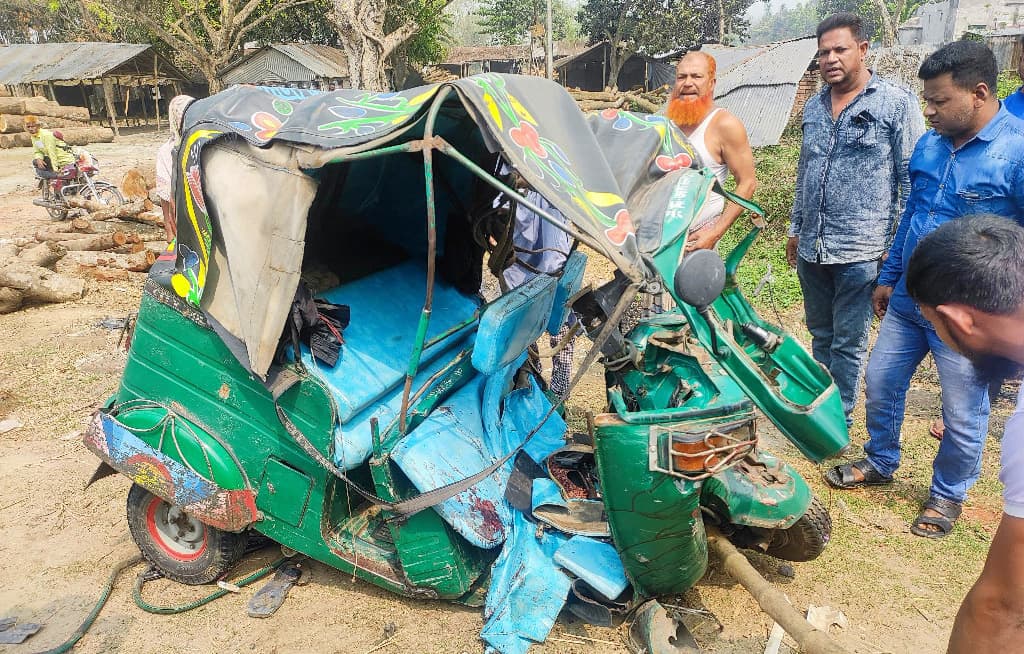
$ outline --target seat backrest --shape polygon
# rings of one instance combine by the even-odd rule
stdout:
[[[586,255],[578,251],[573,251],[569,256],[563,268],[562,275],[558,280],[552,313],[546,328],[551,335],[556,335],[564,324],[570,310],[567,304],[568,300],[579,291],[582,286],[587,260]]]
[[[557,285],[556,278],[541,274],[497,299],[486,307],[481,318],[472,358],[473,365],[481,373],[490,375],[511,363],[541,336],[550,318]]]

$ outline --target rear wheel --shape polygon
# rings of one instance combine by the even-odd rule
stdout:
[[[97,201],[109,207],[118,206],[125,203],[119,190],[113,185],[106,182],[94,182],[95,192],[87,185],[81,188],[80,194],[84,199]]]
[[[127,497],[127,518],[130,531],[143,556],[169,579],[191,585],[205,584],[213,581],[222,575],[241,558],[245,550],[247,537],[245,533],[226,532],[204,524],[178,507],[169,503],[140,486],[133,484]]]
[[[832,525],[830,516],[826,508],[817,497],[812,497],[812,501],[807,510],[792,526],[783,530],[773,530],[771,539],[765,552],[774,557],[785,560],[797,562],[809,561],[817,558],[823,551],[830,539]]]

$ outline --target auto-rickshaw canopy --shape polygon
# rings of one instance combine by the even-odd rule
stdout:
[[[585,116],[561,85],[536,77],[486,74],[394,93],[376,93],[347,89],[315,95],[290,89],[238,86],[192,104],[185,115],[182,144],[176,154],[177,254],[171,283],[176,293],[203,311],[246,367],[259,376],[266,376],[302,270],[308,215],[327,196],[324,184],[345,184],[345,195],[333,194],[339,221],[356,214],[385,226],[407,251],[431,255],[450,213],[466,210],[479,178],[500,187],[493,179],[497,158],[510,165],[568,221],[567,231],[608,258],[632,282],[660,281],[646,258],[670,236],[664,218],[670,204],[684,227],[702,205],[712,182],[681,132],[666,117],[611,110]],[[324,171],[342,163],[346,172],[332,175]]]

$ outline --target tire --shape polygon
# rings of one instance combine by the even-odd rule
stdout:
[[[779,559],[796,562],[814,561],[822,552],[830,539],[832,525],[830,516],[826,508],[817,497],[812,497],[812,501],[807,510],[794,524],[787,529],[773,531],[773,535],[765,553]]]
[[[244,554],[248,534],[227,532],[208,526],[140,486],[133,483],[127,498],[127,519],[131,534],[145,559],[158,568],[166,578],[190,585],[198,585],[212,582],[229,570]]]
[[[57,198],[53,195],[49,180],[41,180],[41,196],[44,201],[48,203],[54,203],[58,202]],[[46,210],[53,221],[61,221],[66,219],[68,215],[68,210],[64,209],[47,206]]]
[[[124,204],[124,200],[119,190],[113,185],[106,182],[97,182],[92,183],[95,188],[95,193],[86,185],[81,188],[80,195],[83,199],[90,200],[95,200],[112,207]]]

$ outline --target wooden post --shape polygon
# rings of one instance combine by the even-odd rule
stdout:
[[[755,570],[746,557],[741,553],[714,527],[708,527],[707,532],[709,550],[719,557],[727,573],[742,585],[755,599],[763,611],[783,628],[798,644],[801,652],[809,654],[849,654],[847,650],[831,639],[828,634],[811,625],[787,600],[783,593],[777,590]]]
[[[106,109],[111,122],[111,126],[114,133],[115,139],[119,138],[119,131],[117,123],[115,109],[113,101],[113,84],[108,77],[103,77],[102,82]]]
[[[155,112],[157,129],[158,133],[160,129],[160,108],[159,106],[160,96],[157,55],[154,51],[154,83],[153,81]]]

